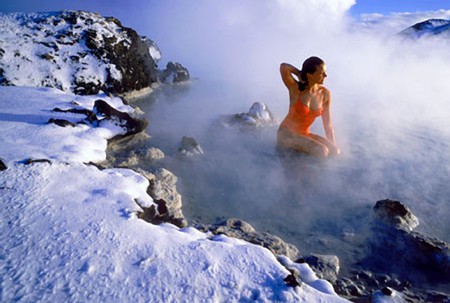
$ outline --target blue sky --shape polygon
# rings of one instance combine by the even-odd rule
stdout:
[[[0,5],[0,11],[4,12],[27,11],[25,12],[36,11],[44,11],[66,9],[84,9],[98,11],[104,14],[110,11],[112,12],[118,9],[126,8],[135,11],[139,11],[139,8],[152,2],[155,7],[163,5],[171,5],[171,1],[156,0],[144,1],[105,0],[101,1],[91,0],[70,0],[66,1],[56,0],[42,0],[38,1],[28,0],[1,0]],[[411,12],[444,9],[450,9],[450,0],[357,0],[357,4],[351,9],[352,14],[357,15],[363,13],[379,13],[386,14],[392,12]]]
[[[356,15],[366,13],[380,13],[385,14],[393,12],[409,12],[426,11],[430,11],[442,9],[450,10],[450,0],[356,0],[357,4],[352,7],[351,12]]]

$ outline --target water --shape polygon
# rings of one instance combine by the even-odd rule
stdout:
[[[202,81],[195,81],[191,86],[166,89],[141,100],[137,105],[145,112],[150,123],[147,131],[151,136],[151,145],[159,148],[167,154],[161,165],[172,171],[178,178],[178,189],[183,197],[183,211],[189,222],[193,220],[212,224],[219,218],[235,217],[247,221],[258,230],[272,233],[297,246],[302,254],[316,253],[338,255],[343,269],[348,268],[365,254],[364,247],[371,211],[376,201],[387,198],[402,201],[421,221],[417,231],[450,242],[450,227],[448,217],[450,212],[448,178],[450,170],[450,134],[448,130],[450,122],[438,113],[432,117],[418,119],[414,114],[397,116],[381,115],[377,118],[364,116],[347,106],[338,106],[334,109],[336,136],[343,155],[324,160],[295,155],[280,155],[275,148],[277,127],[268,127],[252,131],[226,127],[219,123],[220,116],[248,111],[254,99],[249,101],[245,93],[229,91]],[[176,151],[183,135],[194,137],[206,152],[203,156],[187,159],[178,158]],[[281,105],[274,106],[277,118],[281,121],[287,110],[287,101]],[[321,130],[320,121],[314,129]]]

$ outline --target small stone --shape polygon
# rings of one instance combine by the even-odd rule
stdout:
[[[392,296],[393,292],[392,289],[389,288],[389,287],[385,287],[381,290],[384,295],[388,296]]]

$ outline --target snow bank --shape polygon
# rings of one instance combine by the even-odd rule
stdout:
[[[91,109],[94,101],[100,97],[118,109],[129,112],[133,109],[123,105],[119,99],[102,96],[77,96],[52,89],[16,87],[0,87],[0,156],[9,167],[0,173],[0,227],[2,234],[0,241],[0,302],[45,302],[178,302],[182,301],[203,302],[250,302],[347,302],[329,290],[323,291],[323,284],[310,280],[295,288],[287,286],[283,280],[290,272],[266,249],[243,241],[222,236],[213,236],[191,228],[181,229],[169,224],[153,225],[137,218],[137,213],[141,210],[139,205],[149,207],[153,202],[147,192],[148,180],[129,169],[116,169],[100,170],[94,166],[82,163],[104,160],[107,139],[117,135],[120,129],[79,125],[72,127],[61,127],[46,123],[50,117],[61,116],[74,122],[80,119],[77,114],[51,112],[54,107],[67,108],[75,106]],[[49,159],[49,162],[36,162],[26,165],[21,161],[27,158]]]

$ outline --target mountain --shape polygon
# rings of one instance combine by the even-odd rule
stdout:
[[[430,19],[425,21],[418,23],[400,32],[399,34],[406,37],[413,38],[417,38],[435,36],[450,38],[450,20],[438,19]]]
[[[96,94],[101,91],[115,94],[126,93],[146,88],[158,81],[158,75],[163,73],[157,69],[157,64],[161,57],[161,53],[156,44],[148,38],[139,35],[135,30],[123,26],[120,21],[112,17],[104,17],[98,14],[84,11],[59,11],[61,12],[0,14],[0,85],[44,87],[53,87],[68,92],[84,95]]]

